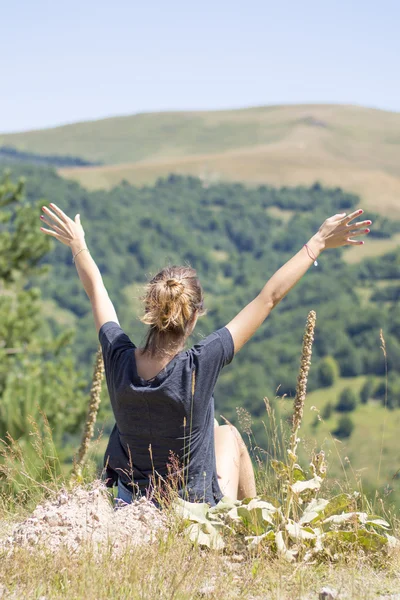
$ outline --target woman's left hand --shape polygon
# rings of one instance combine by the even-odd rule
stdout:
[[[44,215],[39,216],[42,221],[52,229],[47,229],[43,227],[39,228],[45,233],[54,237],[64,244],[71,247],[74,246],[86,247],[85,240],[85,233],[81,224],[79,214],[76,215],[74,221],[70,218],[58,207],[52,203],[49,205],[51,210],[44,205],[42,208]]]

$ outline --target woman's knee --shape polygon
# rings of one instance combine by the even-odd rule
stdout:
[[[224,438],[224,440],[231,439],[233,443],[237,446],[241,453],[244,443],[244,442],[239,432],[235,426],[230,424],[226,424],[218,426],[219,427],[214,430],[215,434],[219,438]]]

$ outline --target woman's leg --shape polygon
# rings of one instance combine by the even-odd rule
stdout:
[[[256,490],[254,472],[250,457],[246,446],[237,429],[231,425],[214,426],[215,445],[217,472],[219,479],[219,485],[223,494],[234,499],[242,499],[256,496]]]

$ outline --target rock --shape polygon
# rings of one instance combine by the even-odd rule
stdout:
[[[32,546],[33,545],[37,545],[39,539],[37,535],[29,535],[29,537],[27,539],[28,544]]]
[[[50,512],[46,514],[45,513],[44,519],[48,524],[51,527],[55,527],[59,525],[62,525],[62,520],[61,520],[59,515],[55,512]]]
[[[242,562],[245,558],[243,554],[233,554],[230,558],[231,561],[234,562]]]
[[[208,596],[214,593],[215,589],[215,586],[211,584],[206,584],[199,589],[198,593],[202,596]]]
[[[65,505],[68,501],[68,494],[65,492],[61,492],[58,497],[58,503],[60,506]]]
[[[332,588],[331,588],[327,586],[323,588],[322,588],[320,592],[319,593],[319,600],[334,600],[338,598],[338,592]]]
[[[88,541],[97,551],[106,550],[111,546],[122,551],[125,545],[136,545],[148,543],[155,539],[155,535],[158,530],[166,529],[167,517],[163,514],[151,503],[143,499],[114,511],[109,492],[102,483],[94,482],[92,488],[78,487],[69,493],[62,489],[56,498],[38,506],[30,517],[14,527],[11,535],[0,540],[0,546],[6,543],[11,552],[15,546],[39,545],[52,551],[64,546],[72,550],[78,550]]]

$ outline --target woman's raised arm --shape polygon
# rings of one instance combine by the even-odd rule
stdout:
[[[109,297],[100,272],[95,262],[89,252],[85,240],[85,234],[80,221],[80,214],[76,215],[74,220],[71,219],[58,207],[51,202],[50,208],[42,207],[44,215],[41,215],[40,219],[52,229],[41,227],[41,231],[57,239],[62,243],[70,247],[72,252],[73,260],[76,266],[79,277],[91,303],[97,332],[104,323],[111,321],[118,323],[118,320],[115,309]]]
[[[294,256],[271,277],[257,297],[244,308],[233,320],[228,323],[227,327],[233,337],[235,353],[239,351],[257,330],[272,310],[300,280],[323,250],[348,245],[361,245],[365,242],[352,239],[353,237],[369,233],[367,226],[371,225],[371,221],[366,221],[351,223],[354,219],[362,214],[363,210],[358,210],[347,216],[345,213],[335,215],[327,219],[322,225],[319,230],[298,253]]]

